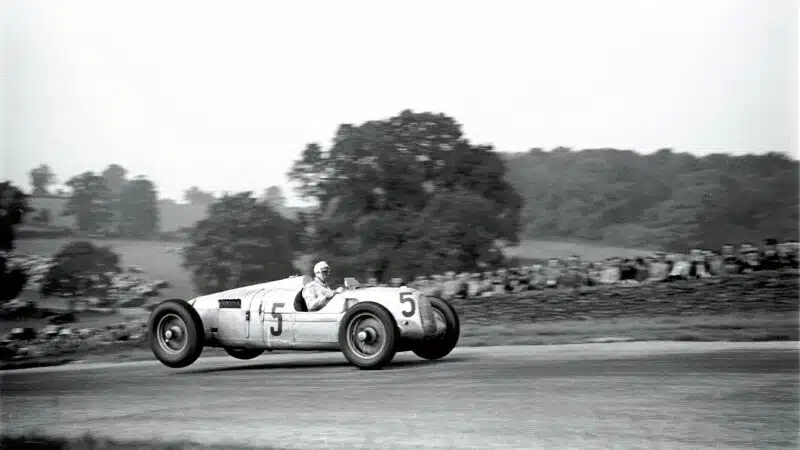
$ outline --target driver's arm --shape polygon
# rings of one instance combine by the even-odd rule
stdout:
[[[309,311],[315,311],[325,306],[330,298],[334,296],[335,292],[316,283],[312,282],[304,287],[303,292],[303,297],[305,300]]]

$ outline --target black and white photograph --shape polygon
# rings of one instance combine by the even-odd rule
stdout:
[[[298,0],[0,0],[0,450],[577,449],[800,449],[800,260],[799,1],[793,0]]]

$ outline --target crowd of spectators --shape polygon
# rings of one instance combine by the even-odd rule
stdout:
[[[0,361],[20,360],[50,356],[62,356],[78,352],[83,349],[102,347],[122,343],[134,344],[143,342],[146,338],[146,323],[139,321],[130,321],[105,326],[100,328],[77,327],[65,324],[52,324],[38,330],[31,327],[16,327],[0,339]]]
[[[726,245],[718,252],[694,248],[686,254],[658,252],[651,255],[634,258],[612,257],[602,261],[584,261],[576,254],[566,260],[550,259],[546,263],[493,271],[457,274],[452,272],[417,278],[408,282],[409,286],[443,298],[460,298],[521,292],[533,290],[605,285],[636,285],[647,283],[706,278],[729,274],[737,274],[763,270],[774,270],[782,268],[798,268],[798,241],[779,243],[773,239],[767,239],[760,248],[751,244],[742,244],[738,249],[732,245]],[[402,279],[393,279],[390,285],[398,286],[404,283]],[[368,286],[378,284],[372,279],[367,281]]]

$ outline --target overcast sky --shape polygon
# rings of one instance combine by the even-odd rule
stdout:
[[[797,4],[786,0],[540,1],[353,1],[349,0],[291,1],[18,1],[3,1],[2,175],[29,189],[28,170],[44,162],[51,166],[62,183],[75,174],[117,163],[128,169],[131,176],[145,174],[156,183],[162,196],[181,200],[183,191],[192,184],[213,191],[262,190],[275,183],[291,193],[285,174],[306,144],[315,141],[328,145],[338,125],[388,117],[406,109],[443,112],[462,122],[467,137],[478,143],[492,143],[499,151],[524,151],[533,147],[615,147],[649,152],[667,147],[700,155],[718,151],[737,154],[779,151],[797,156]]]

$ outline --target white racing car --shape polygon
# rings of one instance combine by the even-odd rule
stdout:
[[[149,345],[157,359],[170,368],[187,367],[198,359],[204,347],[222,347],[232,357],[245,360],[257,357],[265,351],[288,350],[341,351],[350,362],[362,369],[379,369],[390,363],[397,352],[412,351],[419,357],[431,360],[443,358],[456,346],[460,333],[459,317],[453,307],[442,299],[426,296],[417,290],[405,287],[360,287],[354,278],[345,278],[345,291],[334,296],[320,311],[307,312],[301,289],[310,278],[296,276],[288,278],[197,297],[189,301],[167,299],[152,310],[148,323]]]

